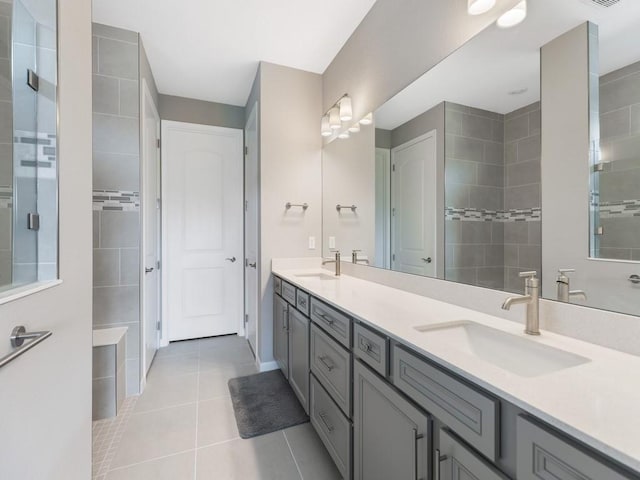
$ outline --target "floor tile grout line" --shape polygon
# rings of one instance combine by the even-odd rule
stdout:
[[[109,472],[117,471],[122,470],[140,465],[149,463],[168,458],[180,455],[186,454],[193,451],[195,449],[188,449],[161,456],[147,459],[129,464],[123,465],[109,469],[108,473]]]
[[[304,480],[301,470],[291,446],[286,434],[285,430],[282,431],[286,443],[290,452],[290,453],[295,465],[298,472],[301,480]]]
[[[138,416],[146,414],[155,413],[173,408],[184,407],[198,403],[197,398],[196,400],[168,406],[156,408],[150,410],[146,410],[137,412],[133,412],[129,415],[134,416]]]
[[[197,344],[198,348],[197,374],[196,383],[196,422],[195,426],[194,455],[193,480],[197,480],[197,465],[198,449],[197,451],[198,443],[198,430],[200,410],[199,407],[200,385],[200,360],[201,342],[199,339]]]

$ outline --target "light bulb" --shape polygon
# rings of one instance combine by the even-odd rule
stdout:
[[[341,132],[338,136],[339,139],[348,139],[350,136],[349,131],[343,131],[345,132]]]
[[[373,117],[372,113],[370,113],[365,116],[365,117],[361,119],[359,123],[362,125],[371,125],[373,122]]]
[[[497,23],[498,27],[503,28],[508,28],[513,27],[519,24],[524,21],[527,15],[527,4],[526,0],[522,0],[521,2],[498,18]]]
[[[322,118],[321,125],[321,134],[323,137],[327,137],[332,135],[332,130],[329,121],[329,116],[325,114]]]
[[[340,107],[340,119],[343,121],[350,121],[353,117],[352,109],[352,105],[350,97],[346,96],[341,99],[339,103]]]
[[[487,12],[492,9],[495,5],[496,1],[494,0],[468,0],[468,13],[471,15],[479,15]]]
[[[329,118],[330,128],[334,130],[337,129],[341,128],[341,122],[338,107],[333,107],[329,112]]]
[[[360,132],[360,125],[359,123],[355,123],[355,124],[351,126],[348,130],[348,131],[352,133],[356,133]]]

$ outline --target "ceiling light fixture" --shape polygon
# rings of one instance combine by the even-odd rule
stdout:
[[[341,128],[341,124],[339,108],[336,105],[329,110],[329,119],[330,127],[332,130],[336,130]]]
[[[371,125],[373,122],[373,114],[371,113],[369,113],[358,122],[362,125]]]
[[[338,136],[339,139],[346,139],[350,138],[350,134],[348,130],[345,131],[340,133]]]
[[[522,0],[521,2],[498,18],[497,23],[498,27],[503,28],[510,28],[515,26],[523,22],[527,15],[527,0]]]
[[[483,14],[489,11],[495,6],[496,0],[468,0],[468,13],[471,15],[478,15]]]
[[[360,132],[360,124],[357,122],[349,128],[348,131],[352,133],[356,133]]]
[[[329,116],[325,114],[322,118],[321,125],[321,134],[324,138],[325,137],[331,136],[333,132],[332,131],[329,120]]]

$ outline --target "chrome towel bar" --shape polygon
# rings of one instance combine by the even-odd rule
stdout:
[[[8,364],[15,359],[48,338],[52,335],[52,331],[29,332],[27,333],[24,326],[16,326],[12,331],[10,338],[11,346],[15,348],[13,351],[0,359],[0,368]],[[33,340],[25,344],[25,340]]]

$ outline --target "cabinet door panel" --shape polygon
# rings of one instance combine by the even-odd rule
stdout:
[[[273,305],[274,309],[273,316],[273,338],[274,358],[286,379],[289,375],[288,356],[288,304],[279,296],[274,294],[274,300]]]
[[[497,470],[491,465],[459,441],[446,429],[440,429],[440,449],[435,451],[440,453],[439,464],[440,474],[438,480],[508,480],[508,477]]]
[[[402,397],[360,362],[354,361],[354,480],[406,480],[427,479],[430,466],[430,421],[428,415],[419,410]]]
[[[289,380],[293,390],[297,396],[307,413],[309,412],[308,398],[309,392],[309,319],[296,310],[291,309],[289,315]]]

